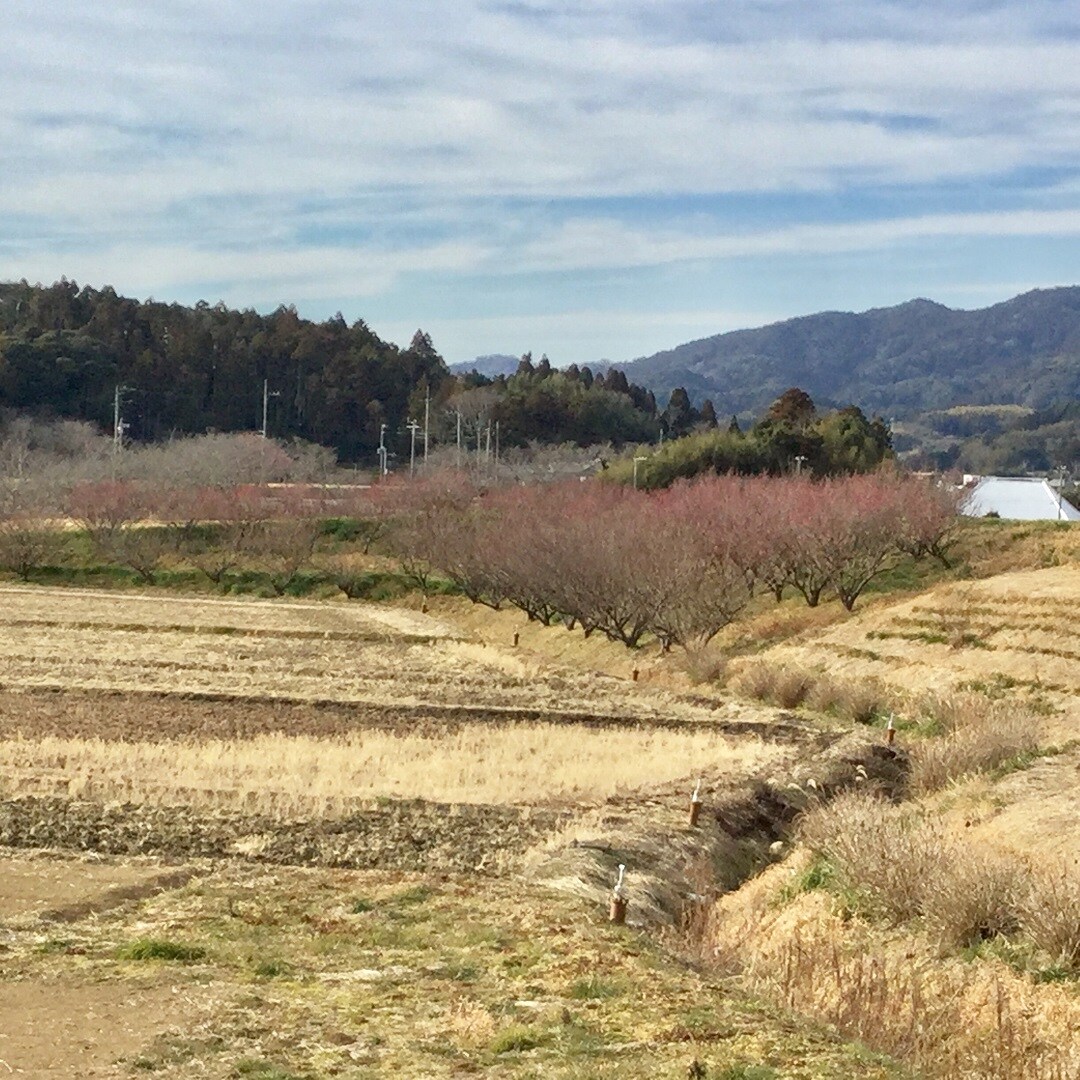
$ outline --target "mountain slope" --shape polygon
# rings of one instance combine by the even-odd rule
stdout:
[[[712,397],[719,413],[759,411],[792,384],[804,388],[821,404],[857,403],[866,410],[898,417],[959,404],[1019,404],[1038,408],[1062,399],[1080,396],[1080,286],[1033,291],[988,308],[971,311],[954,310],[925,299],[859,313],[827,312],[788,320],[757,329],[736,331],[694,341],[623,365],[628,378],[662,395],[677,386],[685,386],[695,398]]]

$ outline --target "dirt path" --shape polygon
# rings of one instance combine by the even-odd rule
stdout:
[[[0,1074],[36,1078],[110,1078],[131,1076],[130,1067],[117,1060],[137,1055],[157,1034],[175,1026],[191,1003],[182,991],[164,982],[147,984],[83,981],[76,975],[66,974],[60,978],[0,983]]]

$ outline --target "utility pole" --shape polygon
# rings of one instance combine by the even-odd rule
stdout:
[[[410,456],[410,477],[414,476],[415,464],[415,458],[416,436],[420,426],[416,420],[410,420],[407,426],[411,433]]]
[[[1058,484],[1057,493],[1057,520],[1063,520],[1065,516],[1063,506],[1063,493],[1068,469],[1064,465],[1057,467]]]
[[[264,379],[263,384],[262,407],[262,419],[261,432],[262,438],[266,439],[268,431],[268,401],[270,397],[281,397],[280,391],[276,391],[270,392],[268,388],[268,379]]]
[[[456,410],[456,466],[460,471],[462,462],[462,418],[460,410]]]
[[[423,451],[423,460],[426,467],[428,457],[429,441],[430,394],[430,389],[426,389],[425,396],[424,430]]]
[[[495,447],[494,470],[496,477],[498,473],[500,453],[500,420],[495,420]]]
[[[387,464],[387,450],[385,444],[385,434],[387,426],[384,422],[380,426],[380,440],[378,450],[380,465],[380,476],[386,476],[388,471]]]
[[[114,388],[114,415],[113,448],[114,453],[118,453],[122,449],[124,432],[127,426],[121,416],[121,395],[131,388],[120,384],[116,384]]]
[[[489,418],[487,425],[486,434],[486,448],[485,457],[490,463],[492,446],[492,424]]]

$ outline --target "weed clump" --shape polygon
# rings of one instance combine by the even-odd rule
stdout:
[[[1044,726],[1038,717],[1002,702],[994,702],[978,697],[955,695],[929,700],[922,705],[926,729],[941,737],[919,741],[912,748],[911,786],[915,793],[924,793],[937,790],[962,777],[993,770],[1010,763],[1035,760]]]
[[[116,953],[117,959],[143,962],[150,961],[157,961],[187,963],[194,963],[204,959],[208,953],[205,948],[192,944],[152,938],[141,938],[117,949]]]

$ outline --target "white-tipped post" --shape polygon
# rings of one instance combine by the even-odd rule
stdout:
[[[627,900],[625,884],[625,864],[618,864],[618,875],[612,893],[609,914],[609,921],[618,925],[626,924]]]
[[[886,732],[886,741],[888,745],[892,745],[895,740],[896,732],[895,717],[891,715],[890,716],[887,723]]]
[[[692,794],[689,810],[689,826],[693,828],[697,827],[702,805],[701,793],[702,780],[699,778]]]

